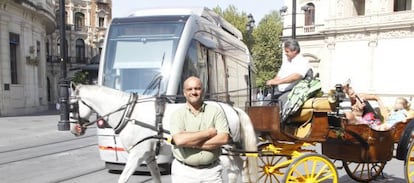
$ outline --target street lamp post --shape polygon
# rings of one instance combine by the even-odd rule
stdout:
[[[246,27],[248,38],[247,43],[248,41],[248,46],[250,53],[251,51],[252,42],[253,38],[252,40],[252,35],[253,29],[255,25],[255,21],[252,14],[250,14],[246,17],[248,18],[248,23],[247,21]]]
[[[296,39],[296,0],[292,0],[292,39]]]
[[[292,20],[291,33],[291,37],[292,39],[296,39],[296,0],[292,0]],[[281,15],[282,13],[286,13],[288,8],[286,7],[288,6],[284,6],[282,7],[281,7],[280,11]]]
[[[248,44],[248,48],[251,56],[252,44],[252,39],[253,41],[252,35],[253,29],[255,25],[255,21],[252,14],[247,15],[248,21],[246,25],[247,34],[248,38],[247,42]],[[248,67],[248,81],[249,91],[248,89],[249,97],[249,106],[253,105],[252,104],[252,86],[251,81],[252,83],[251,72],[251,66],[252,62],[250,62],[249,66]],[[252,59],[250,60],[252,61]]]
[[[292,39],[296,39],[296,14],[297,16],[296,7],[296,0],[292,0],[292,20],[291,33],[291,37]],[[280,13],[283,14],[281,13],[286,13],[288,8],[287,6],[283,6],[282,8],[281,6]],[[306,11],[304,12],[309,11],[310,7],[307,5],[305,5],[301,7],[301,10]]]
[[[59,4],[60,22],[60,35],[60,53],[61,75],[59,83],[59,92],[60,114],[60,120],[58,123],[58,130],[61,131],[67,131],[70,129],[69,114],[69,104],[68,106],[69,91],[68,93],[69,84],[67,80],[67,76],[66,65],[67,59],[66,36],[66,29],[65,24],[66,26],[65,17],[65,0],[60,0]]]

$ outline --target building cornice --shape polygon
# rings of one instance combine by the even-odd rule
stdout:
[[[323,34],[348,33],[378,31],[387,31],[399,29],[414,28],[414,11],[402,11],[400,12],[396,12],[370,15],[353,17],[341,18],[328,19],[326,22],[325,27],[319,31]]]

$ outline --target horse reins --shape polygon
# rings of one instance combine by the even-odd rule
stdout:
[[[170,130],[165,130],[162,125],[162,120],[165,107],[165,99],[159,99],[164,97],[157,98],[156,102],[157,106],[156,119],[155,126],[151,125],[135,119],[131,119],[131,116],[136,104],[138,101],[138,95],[135,93],[131,93],[129,101],[118,109],[101,116],[97,119],[93,121],[82,124],[82,127],[86,128],[91,125],[95,123],[101,119],[109,116],[117,112],[124,110],[123,116],[121,118],[117,126],[114,128],[115,134],[119,134],[131,120],[133,124],[158,132],[157,135],[149,136],[142,139],[129,148],[130,149],[134,147],[144,141],[150,139],[154,139],[165,140],[170,143],[172,143],[172,139],[163,136],[164,133],[170,134]],[[76,121],[88,121],[80,118],[79,112],[79,107],[78,103],[74,103],[76,104],[72,104],[72,110],[77,111],[77,116]],[[89,105],[82,100],[78,99],[83,104],[93,111],[95,110]],[[158,141],[156,151],[158,155],[160,147],[160,141]]]

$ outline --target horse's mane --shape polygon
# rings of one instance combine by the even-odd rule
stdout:
[[[117,97],[123,97],[130,94],[127,93],[122,91],[107,87],[98,85],[78,85],[76,89],[76,93],[77,92],[82,88],[84,88],[89,92],[84,92],[91,95],[96,95],[97,92],[98,93],[101,95],[103,94],[105,95]],[[94,93],[95,91],[96,93]]]

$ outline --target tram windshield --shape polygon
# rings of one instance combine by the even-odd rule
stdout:
[[[128,92],[134,92],[145,95],[155,95],[159,93],[165,93],[166,87],[165,78],[168,74],[168,70],[170,67],[184,26],[184,22],[168,22],[164,23],[158,22],[130,22],[132,23],[113,24],[109,31],[105,54],[104,65],[102,76],[102,85]]]

